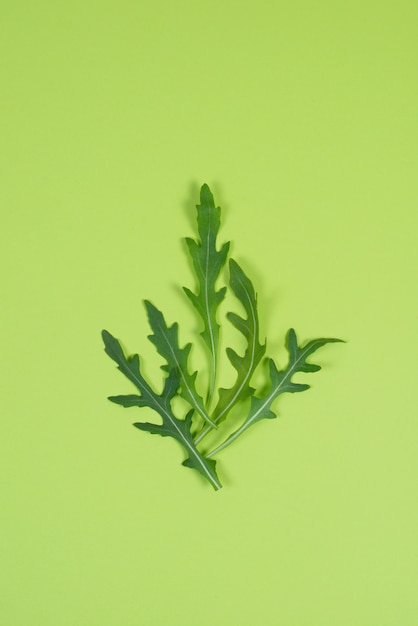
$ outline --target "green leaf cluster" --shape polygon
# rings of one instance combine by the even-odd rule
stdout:
[[[181,348],[178,337],[179,326],[176,322],[168,327],[162,312],[148,300],[144,302],[152,334],[147,336],[165,362],[161,369],[165,372],[162,394],[156,393],[141,372],[139,355],[126,356],[118,340],[105,329],[102,333],[106,354],[117,363],[119,370],[133,383],[139,394],[112,396],[108,399],[124,407],[148,407],[158,414],[161,423],[145,422],[134,422],[136,428],[166,437],[171,437],[181,444],[186,455],[183,465],[196,470],[209,481],[216,491],[222,486],[217,473],[216,462],[213,457],[243,434],[250,426],[261,420],[277,417],[271,407],[280,394],[300,392],[308,389],[310,385],[293,382],[292,377],[298,373],[311,373],[320,370],[320,366],[306,361],[308,357],[325,344],[342,341],[334,338],[315,339],[300,347],[294,330],[290,329],[287,336],[288,363],[284,369],[279,370],[272,358],[267,359],[269,375],[269,387],[258,392],[252,385],[253,375],[262,362],[266,352],[266,342],[261,343],[257,306],[257,296],[251,281],[237,262],[228,256],[231,243],[227,242],[218,248],[217,239],[220,227],[221,211],[216,205],[210,188],[205,183],[201,188],[197,215],[198,239],[185,238],[197,282],[196,293],[187,288],[183,288],[200,319],[203,327],[201,337],[207,349],[209,364],[209,377],[207,393],[204,399],[198,392],[196,383],[198,371],[191,372],[190,361],[192,342]],[[224,299],[228,286],[245,313],[244,317],[234,312],[227,313],[227,319],[243,337],[246,346],[243,354],[239,354],[228,346],[226,353],[231,366],[237,372],[232,386],[216,390],[218,373],[220,326],[217,319],[219,306]],[[201,441],[216,430],[222,441],[214,448],[203,451]],[[229,419],[233,407],[241,407],[241,421],[230,435]],[[177,396],[181,397],[188,407],[185,415],[175,416],[172,400]],[[217,289],[228,261],[228,283]]]

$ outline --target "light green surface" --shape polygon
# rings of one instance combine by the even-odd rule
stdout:
[[[417,367],[417,148],[416,2],[178,2],[25,2],[3,4],[1,20],[1,340],[1,625],[8,626],[414,626],[417,622]],[[103,352],[99,331],[105,326],[147,361],[146,372],[156,379],[160,362],[149,344],[143,297],[163,308],[169,322],[180,321],[184,343],[198,326],[177,286],[194,284],[181,237],[194,235],[194,208],[200,183],[210,184],[225,213],[220,240],[233,240],[233,254],[250,274],[259,293],[261,323],[272,353],[282,356],[285,331],[294,325],[302,341],[323,335],[347,338],[348,344],[326,347],[316,360],[324,369],[309,378],[313,389],[278,401],[279,419],[261,423],[219,457],[224,488],[217,494],[192,471],[181,467],[182,453],[175,443],[139,432],[130,425],[139,416],[109,403],[105,396],[132,390]]]

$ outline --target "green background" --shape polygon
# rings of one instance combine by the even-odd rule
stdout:
[[[283,2],[211,1],[30,2],[2,3],[1,16],[1,415],[1,622],[6,626],[231,626],[411,626],[417,624],[416,377],[417,315],[417,5],[415,1]],[[195,235],[194,208],[202,182],[208,182],[224,212],[220,241],[232,240],[232,253],[250,274],[259,294],[262,335],[268,337],[268,352],[284,363],[283,341],[288,328],[294,325],[302,342],[320,336],[341,336],[349,343],[324,347],[315,360],[323,366],[321,373],[300,377],[313,385],[309,392],[281,398],[275,406],[280,418],[258,424],[218,458],[224,489],[216,493],[195,472],[181,467],[182,451],[175,442],[136,431],[131,425],[139,415],[108,403],[106,396],[132,390],[103,351],[99,331],[105,327],[144,357],[146,375],[158,382],[160,362],[146,336],[149,332],[142,300],[147,297],[164,311],[168,322],[180,321],[182,344],[194,338],[200,327],[179,287],[194,284],[182,237]],[[195,368],[202,368],[204,354],[196,344],[193,354]]]

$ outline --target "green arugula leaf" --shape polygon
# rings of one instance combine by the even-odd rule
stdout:
[[[342,342],[342,340],[334,338],[323,338],[310,341],[304,347],[299,347],[294,329],[290,329],[288,334],[287,343],[287,348],[289,352],[289,362],[285,370],[281,371],[278,370],[273,360],[269,358],[269,365],[271,386],[269,392],[261,397],[252,397],[249,413],[241,426],[221,444],[214,450],[206,455],[208,459],[212,457],[230,444],[247,430],[250,426],[263,419],[271,419],[277,416],[271,409],[272,404],[279,395],[286,392],[290,393],[301,392],[310,388],[310,385],[306,384],[295,383],[291,381],[292,376],[298,372],[303,372],[307,373],[319,371],[321,367],[315,364],[307,363],[306,359],[319,348],[329,343]]]
[[[157,394],[141,374],[139,355],[125,356],[119,341],[106,331],[102,333],[106,352],[117,364],[121,372],[136,386],[140,393],[108,397],[111,401],[124,407],[150,407],[161,417],[161,423],[135,422],[134,427],[152,434],[171,437],[182,445],[188,455],[183,465],[194,469],[207,479],[216,490],[221,488],[213,457],[243,434],[249,427],[261,420],[276,418],[271,407],[280,394],[305,391],[310,385],[293,382],[292,377],[298,373],[311,373],[321,370],[320,366],[306,361],[314,352],[326,344],[343,341],[335,338],[320,338],[299,346],[294,329],[290,329],[286,341],[289,358],[286,368],[280,371],[272,359],[268,359],[270,384],[268,392],[257,392],[251,385],[254,372],[265,355],[266,343],[261,343],[257,307],[257,296],[252,283],[236,261],[229,259],[229,287],[243,308],[244,316],[229,311],[227,318],[246,340],[245,353],[239,354],[229,346],[226,351],[229,362],[237,374],[231,388],[220,387],[216,404],[214,397],[218,368],[218,354],[220,327],[217,320],[218,309],[225,296],[227,286],[216,287],[229,252],[229,241],[217,249],[217,238],[220,227],[220,208],[216,206],[208,185],[204,184],[200,192],[200,203],[197,207],[198,240],[186,239],[197,282],[196,294],[184,287],[185,293],[203,321],[202,337],[209,350],[209,382],[204,401],[196,386],[197,372],[190,373],[189,364],[192,342],[180,348],[178,335],[179,327],[177,321],[168,327],[162,313],[149,300],[144,301],[152,334],[148,336],[165,362],[162,368],[166,373],[162,394]],[[203,437],[227,419],[233,406],[250,398],[248,413],[239,428],[229,435],[211,452],[204,454],[196,448]],[[189,404],[190,409],[184,419],[179,419],[173,411],[172,401],[179,396]],[[222,434],[222,427],[217,431]]]
[[[229,283],[234,294],[242,304],[248,317],[244,318],[232,312],[226,314],[229,321],[243,334],[247,342],[247,348],[244,355],[240,356],[232,348],[227,348],[226,352],[231,363],[237,372],[237,377],[233,386],[227,389],[221,388],[219,392],[219,401],[213,413],[213,421],[217,424],[226,419],[229,412],[236,403],[246,399],[254,394],[255,390],[249,385],[253,374],[265,353],[266,345],[259,342],[259,323],[257,311],[257,296],[251,282],[236,261],[230,258],[229,263],[230,276]],[[195,442],[199,443],[211,429],[207,427],[196,437]]]
[[[169,372],[173,369],[177,371],[180,383],[180,394],[199,414],[212,428],[217,426],[208,416],[205,409],[203,401],[196,390],[195,383],[197,371],[192,374],[188,373],[188,360],[192,344],[188,343],[184,348],[179,348],[178,335],[178,324],[174,323],[171,327],[167,326],[162,313],[150,302],[146,300],[144,303],[147,311],[149,322],[154,334],[147,337],[155,346],[159,354],[167,361],[167,365],[162,366],[162,369]]]
[[[219,326],[216,319],[217,310],[226,293],[226,286],[216,292],[216,283],[229,251],[229,242],[225,243],[218,252],[216,245],[217,236],[220,225],[220,207],[215,207],[214,198],[207,184],[201,187],[200,198],[200,205],[197,205],[197,218],[200,240],[196,241],[190,238],[185,238],[191,256],[198,283],[198,293],[194,294],[190,289],[184,287],[184,291],[199,314],[204,324],[204,329],[201,334],[210,351],[211,357],[211,365],[210,382],[207,399],[208,406],[213,396],[217,371],[217,358],[219,338]]]
[[[156,411],[162,419],[162,425],[147,422],[143,423],[138,422],[133,425],[139,429],[163,436],[169,436],[177,440],[185,449],[188,455],[183,465],[195,469],[209,481],[216,490],[221,489],[221,484],[217,476],[214,461],[205,459],[195,446],[190,430],[193,410],[189,412],[184,420],[177,419],[172,411],[171,402],[176,393],[179,386],[179,380],[176,370],[172,370],[167,378],[161,395],[156,394],[141,374],[138,354],[126,358],[119,342],[109,332],[104,330],[102,335],[105,346],[105,351],[117,364],[119,369],[140,391],[141,395],[112,396],[108,399],[125,407],[137,406],[142,407],[146,406]]]

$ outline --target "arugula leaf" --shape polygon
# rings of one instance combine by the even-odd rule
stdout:
[[[255,393],[255,389],[249,385],[253,374],[265,353],[266,345],[259,342],[259,323],[257,311],[257,296],[251,282],[239,265],[231,258],[229,262],[230,277],[229,282],[232,290],[243,306],[248,317],[244,318],[232,312],[227,313],[228,320],[243,334],[247,342],[247,348],[244,355],[240,356],[231,348],[227,348],[226,352],[231,363],[237,372],[237,377],[233,386],[227,389],[223,388],[219,389],[219,401],[213,413],[213,421],[217,424],[226,419],[229,412],[236,403],[244,400]],[[199,443],[210,430],[208,426],[195,438],[195,443]]]
[[[210,351],[211,359],[210,383],[207,398],[207,406],[211,401],[214,393],[217,370],[217,358],[219,338],[219,326],[216,319],[217,310],[226,293],[226,286],[216,291],[216,283],[229,251],[229,242],[224,244],[219,251],[216,247],[216,240],[220,225],[220,208],[215,206],[214,199],[208,185],[204,184],[201,188],[200,197],[200,205],[197,205],[197,218],[200,240],[196,241],[190,238],[185,238],[192,259],[193,265],[198,282],[198,293],[194,294],[190,289],[184,287],[184,291],[199,314],[204,324],[204,329],[201,334]]]
[[[190,430],[193,410],[188,413],[184,421],[175,417],[171,408],[171,401],[176,394],[179,384],[177,370],[171,370],[167,378],[161,395],[156,394],[143,377],[140,371],[139,356],[136,354],[126,358],[120,344],[109,332],[104,330],[102,335],[105,346],[105,351],[117,364],[119,369],[140,391],[142,395],[110,396],[109,400],[125,407],[137,406],[142,407],[146,406],[155,410],[163,420],[161,425],[146,422],[144,423],[138,422],[133,425],[139,429],[163,436],[169,436],[177,440],[185,449],[188,455],[183,465],[195,469],[207,479],[216,490],[221,489],[221,484],[217,476],[214,461],[206,459],[195,447]]]
[[[178,324],[174,323],[171,327],[167,326],[162,313],[150,302],[146,300],[144,303],[147,311],[149,322],[154,334],[147,337],[155,346],[159,354],[167,361],[167,365],[162,366],[162,369],[169,372],[173,369],[177,371],[180,383],[180,394],[201,416],[212,428],[217,426],[209,417],[206,412],[203,401],[196,390],[195,381],[197,374],[196,370],[191,376],[188,371],[188,360],[192,344],[188,343],[183,349],[179,348],[178,335]]]
[[[215,288],[229,253],[229,241],[217,249],[217,238],[220,226],[220,208],[216,206],[208,185],[204,184],[200,192],[200,205],[196,205],[199,240],[185,238],[197,280],[196,294],[184,286],[184,291],[203,322],[202,338],[209,350],[209,381],[205,401],[196,389],[197,372],[189,373],[189,358],[192,347],[190,342],[183,347],[179,345],[177,321],[168,327],[162,313],[148,300],[144,301],[152,334],[148,338],[166,362],[161,368],[167,373],[161,395],[157,394],[141,374],[139,355],[125,356],[119,341],[106,331],[102,333],[106,352],[117,364],[122,373],[136,386],[140,393],[108,397],[111,401],[124,407],[149,407],[156,411],[162,420],[160,424],[148,422],[135,422],[134,427],[152,434],[171,437],[182,445],[188,455],[182,465],[195,469],[210,482],[216,491],[221,488],[213,456],[231,444],[251,426],[261,420],[276,418],[272,406],[278,396],[286,392],[293,393],[307,390],[310,385],[292,382],[293,374],[317,372],[321,367],[307,362],[308,357],[325,344],[343,341],[335,338],[320,338],[299,346],[294,329],[289,330],[286,341],[289,357],[287,367],[281,371],[277,368],[273,359],[268,359],[270,384],[269,391],[257,394],[251,383],[255,371],[265,354],[267,343],[261,343],[257,307],[257,297],[253,284],[236,261],[229,259],[229,287],[243,308],[244,316],[229,311],[226,318],[244,337],[246,344],[244,354],[239,354],[229,346],[226,351],[229,362],[236,372],[236,379],[230,388],[219,388],[217,403],[214,402],[215,385],[217,380],[220,325],[217,321],[218,308],[225,296],[227,287]],[[240,427],[208,454],[203,453],[196,447],[206,434],[226,420],[234,406],[250,397],[249,410]],[[173,411],[172,400],[180,396],[189,404],[190,409],[184,419],[179,419]]]
[[[292,393],[305,391],[311,387],[307,384],[294,383],[291,379],[294,374],[298,372],[304,372],[306,373],[320,371],[321,367],[315,364],[307,363],[306,359],[319,348],[328,343],[342,342],[342,340],[334,338],[323,338],[310,341],[304,347],[299,347],[294,329],[290,329],[288,334],[287,343],[287,348],[289,352],[289,362],[285,370],[281,371],[278,370],[273,360],[269,358],[269,365],[271,385],[268,393],[261,397],[252,396],[250,410],[242,425],[220,445],[206,456],[210,458],[232,443],[236,439],[246,431],[250,426],[263,419],[271,419],[277,416],[271,409],[271,405],[280,394],[287,392]]]

